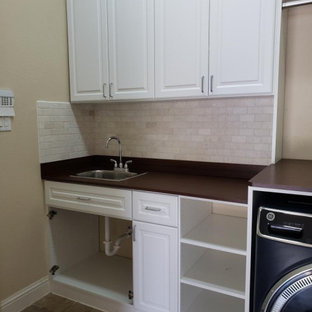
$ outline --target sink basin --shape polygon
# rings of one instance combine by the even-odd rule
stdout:
[[[90,170],[92,171],[87,171],[76,174],[72,176],[87,178],[104,180],[113,181],[122,181],[136,177],[143,175],[144,173],[139,174],[134,172],[117,171],[113,170]]]

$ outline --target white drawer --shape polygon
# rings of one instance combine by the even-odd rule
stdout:
[[[74,184],[57,182],[45,181],[45,201],[48,206],[52,207],[61,208],[100,215],[102,215],[127,219],[132,219],[131,198],[131,191],[111,188],[99,187],[87,185]]]
[[[155,193],[133,191],[133,216],[134,220],[149,222],[163,225],[174,226],[178,226],[178,200],[177,196],[164,195]]]

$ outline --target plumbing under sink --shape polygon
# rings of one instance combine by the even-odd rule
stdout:
[[[77,177],[106,180],[113,181],[122,181],[136,177],[140,176],[147,173],[142,173],[140,174],[133,172],[114,170],[90,170],[92,171],[87,171],[75,174],[74,176]]]

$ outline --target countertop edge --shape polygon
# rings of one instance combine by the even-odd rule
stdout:
[[[265,166],[198,162],[152,159],[133,158],[135,164],[130,171],[142,172],[149,171],[146,175],[119,182],[109,181],[101,181],[84,178],[73,177],[72,174],[81,171],[91,170],[96,168],[107,169],[111,167],[110,160],[111,156],[90,156],[77,159],[41,164],[41,176],[43,180],[67,183],[83,184],[97,186],[137,190],[170,194],[181,196],[199,198],[237,203],[246,205],[248,198],[248,181],[250,177],[262,170]],[[149,168],[155,168],[156,171],[145,170]]]
[[[251,179],[249,181],[249,185],[253,187],[276,189],[289,191],[306,192],[312,192],[312,160],[283,159],[274,164],[267,167],[260,172]]]

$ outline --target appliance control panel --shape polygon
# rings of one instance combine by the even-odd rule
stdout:
[[[258,212],[257,229],[257,235],[271,239],[280,241],[284,241],[289,243],[303,245],[312,248],[312,214],[308,214],[294,211],[284,210],[277,209],[265,207],[260,207]]]

